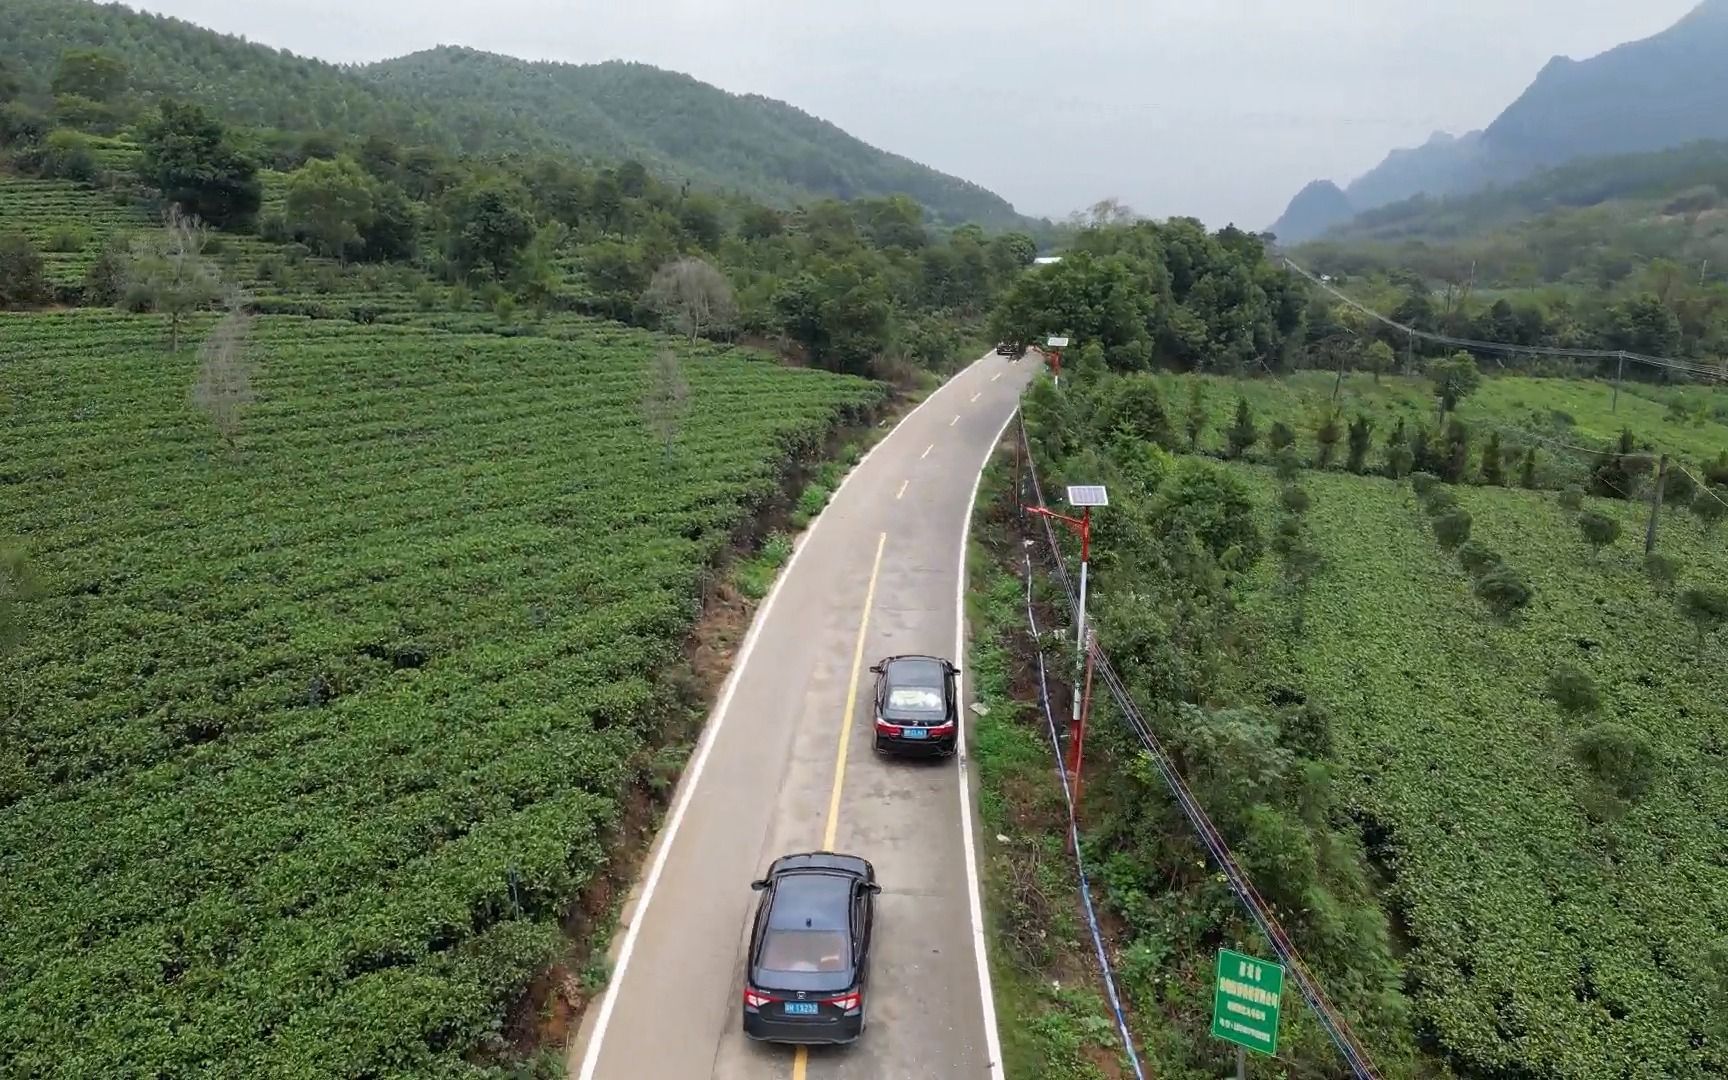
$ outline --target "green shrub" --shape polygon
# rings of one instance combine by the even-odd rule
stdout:
[[[1470,513],[1461,509],[1454,509],[1436,519],[1434,525],[1436,537],[1443,548],[1450,551],[1455,549],[1469,539],[1473,523]]]
[[[1565,713],[1578,714],[1595,711],[1600,705],[1600,696],[1593,679],[1587,673],[1576,667],[1564,664],[1555,668],[1550,674],[1547,685],[1547,694]]]
[[[1527,606],[1533,598],[1533,591],[1521,575],[1511,567],[1503,564],[1479,578],[1474,589],[1477,596],[1497,614],[1503,617],[1509,616]]]
[[[1478,578],[1502,564],[1503,560],[1500,555],[1478,540],[1470,539],[1461,544],[1458,548],[1457,553],[1460,563],[1471,576]]]
[[[1573,751],[1575,757],[1597,781],[1623,798],[1633,800],[1645,793],[1657,776],[1658,758],[1648,739],[1640,732],[1620,724],[1605,721],[1583,732],[1575,741]]]

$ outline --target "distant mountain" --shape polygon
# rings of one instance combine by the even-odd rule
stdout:
[[[905,194],[922,203],[936,222],[1015,226],[1028,224],[1005,200],[976,185],[875,148],[789,105],[762,97],[733,95],[683,75],[636,64],[536,64],[464,49],[442,48],[360,68],[332,65],[211,31],[185,21],[82,0],[0,0],[0,65],[19,73],[38,96],[44,95],[64,49],[107,48],[126,62],[133,91],[144,97],[172,95],[199,101],[235,123],[294,131],[322,130],[362,136],[374,133],[469,153],[554,152],[603,162],[635,157],[660,175],[784,204],[821,198]]]
[[[735,188],[781,204],[821,196],[852,197],[906,194],[924,205],[939,222],[1010,226],[1022,221],[1009,203],[985,189],[869,145],[829,123],[782,102],[755,95],[734,95],[685,75],[637,63],[611,62],[592,65],[534,62],[464,48],[443,47],[364,67],[361,73],[394,96],[427,109],[458,109],[468,115],[498,114],[513,127],[533,131],[538,139],[576,154],[637,158],[657,172],[712,187]]]
[[[1297,244],[1319,236],[1331,227],[1348,221],[1355,216],[1355,210],[1349,198],[1331,180],[1318,180],[1309,184],[1293,199],[1285,212],[1270,229],[1282,244]]]
[[[1536,170],[1580,158],[1656,151],[1700,140],[1728,138],[1728,0],[1707,0],[1675,25],[1649,38],[1619,46],[1584,62],[1557,56],[1544,67],[1530,86],[1488,128],[1456,138],[1439,132],[1421,147],[1393,151],[1385,161],[1344,188],[1351,204],[1358,213],[1423,195],[1442,196],[1465,194],[1494,185],[1515,182]]]

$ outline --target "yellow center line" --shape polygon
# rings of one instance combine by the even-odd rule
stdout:
[[[926,458],[935,445],[932,442],[920,456],[920,459]]]
[[[910,479],[903,481],[896,495],[897,500],[901,499],[907,489]]]
[[[847,761],[847,752],[854,716],[869,619],[886,540],[886,532],[880,534],[873,563],[858,632],[844,710],[823,844],[824,850],[832,850],[836,840],[840,806]]]
[[[975,403],[981,396],[982,392],[977,392],[970,398],[970,402]]]
[[[833,850],[836,841],[840,804],[847,761],[847,753],[854,716],[870,613],[886,540],[886,532],[880,534],[873,563],[857,636],[842,723],[823,843],[823,850]],[[805,1080],[808,1058],[807,1046],[796,1047],[792,1072],[792,1080]]]

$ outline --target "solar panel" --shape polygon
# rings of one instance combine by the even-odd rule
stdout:
[[[1066,489],[1067,500],[1070,505],[1078,507],[1103,507],[1108,506],[1106,487],[1099,485],[1083,485],[1081,486],[1071,486]]]

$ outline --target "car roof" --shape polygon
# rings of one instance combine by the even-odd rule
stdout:
[[[852,875],[822,870],[807,870],[783,875],[777,883],[769,916],[768,929],[787,929],[850,930],[850,908],[855,880]]]
[[[917,655],[892,657],[885,666],[885,672],[891,682],[898,685],[914,686],[943,687],[946,676],[945,662],[933,657]]]

